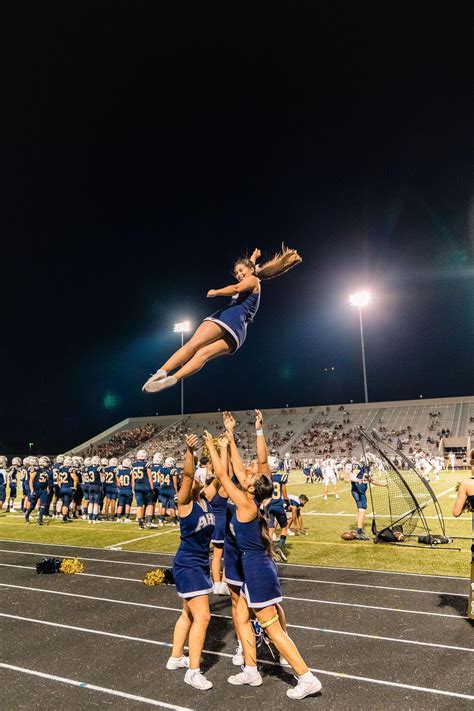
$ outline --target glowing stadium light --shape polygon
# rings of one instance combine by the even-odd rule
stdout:
[[[173,331],[176,333],[186,333],[190,331],[191,329],[191,324],[189,320],[187,321],[179,322],[174,325]]]
[[[363,370],[364,388],[365,402],[368,403],[368,393],[367,380],[365,356],[364,334],[363,329],[362,308],[368,305],[371,301],[371,295],[368,291],[355,292],[349,296],[349,301],[352,306],[358,307],[359,313],[360,330],[361,340],[362,360]]]
[[[191,331],[191,324],[189,320],[181,322],[174,324],[173,331],[181,334],[181,348],[184,344],[184,333],[187,333]],[[185,414],[184,413],[184,379],[181,379],[181,415]]]
[[[353,294],[349,296],[349,300],[351,305],[359,307],[363,307],[369,304],[371,300],[371,294],[366,291],[362,291]]]

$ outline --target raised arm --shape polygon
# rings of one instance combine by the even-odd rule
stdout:
[[[258,278],[253,275],[249,275],[237,283],[218,289],[212,289],[207,292],[207,298],[213,298],[217,296],[232,296],[247,291],[253,291],[259,282]]]
[[[248,502],[246,494],[235,485],[230,478],[227,471],[223,466],[214,444],[212,436],[209,432],[205,431],[204,438],[206,444],[211,457],[215,474],[228,495],[236,505],[238,507],[247,507]]]
[[[196,436],[192,434],[186,436],[186,443],[187,447],[184,460],[183,473],[183,479],[181,487],[177,495],[177,499],[178,505],[186,505],[190,503],[192,499],[192,491],[194,480],[194,449],[197,448],[198,440]]]
[[[466,506],[467,501],[467,490],[465,482],[460,482],[457,488],[458,494],[453,509],[453,516],[458,517],[466,510],[468,510]]]
[[[231,413],[226,411],[223,416],[224,424],[226,430],[226,434],[229,442],[230,450],[231,462],[234,473],[241,485],[244,485],[246,478],[245,470],[235,442],[234,434],[235,424],[236,424],[235,419]]]
[[[263,474],[270,476],[270,469],[268,463],[268,455],[266,442],[263,430],[263,416],[260,410],[256,409],[255,411],[256,417],[255,421],[256,433],[256,445],[258,464],[258,471]]]

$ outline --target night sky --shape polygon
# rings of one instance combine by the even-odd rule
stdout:
[[[333,2],[269,5],[261,16],[224,3],[196,14],[163,15],[159,3],[119,2],[24,4],[2,21],[2,210],[2,304],[0,450],[13,454],[26,451],[28,441],[49,454],[71,447],[127,416],[179,412],[179,387],[154,396],[141,393],[142,384],[179,343],[172,324],[187,317],[195,324],[226,301],[205,299],[207,290],[230,284],[234,259],[257,246],[269,257],[283,241],[301,252],[304,264],[279,279],[263,284],[261,308],[243,349],[233,356],[217,360],[184,384],[187,411],[292,406],[364,399],[357,312],[348,305],[348,293],[365,286],[374,294],[365,315],[369,399],[381,400],[474,394],[472,371],[474,325],[471,65],[468,3],[449,2],[438,16],[432,3],[414,4],[404,15],[397,5]]]

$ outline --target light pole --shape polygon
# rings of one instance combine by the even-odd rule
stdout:
[[[350,295],[349,300],[351,305],[358,307],[359,311],[360,332],[361,340],[362,361],[363,369],[364,388],[365,398],[365,402],[368,403],[368,395],[367,380],[365,356],[364,334],[363,329],[362,308],[368,305],[371,300],[371,296],[369,292],[364,291],[362,292],[358,292]]]
[[[181,334],[181,348],[184,344],[184,333],[188,333],[191,329],[190,321],[185,321],[174,324],[173,332]],[[181,379],[181,415],[185,414],[184,413],[184,379]]]
[[[32,448],[34,445],[33,441],[28,443],[29,447],[29,454],[31,455]]]

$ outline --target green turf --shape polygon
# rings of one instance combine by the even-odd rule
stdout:
[[[375,544],[371,541],[341,541],[340,534],[354,526],[356,521],[356,509],[347,483],[339,482],[341,500],[336,500],[331,492],[327,502],[322,499],[323,486],[319,483],[306,485],[302,472],[293,472],[290,476],[289,492],[296,495],[305,493],[310,499],[304,510],[304,521],[309,535],[288,538],[289,563],[413,572],[441,575],[469,576],[470,562],[470,540],[456,541],[449,547],[458,547],[462,550],[447,550],[444,545],[433,548],[414,548],[391,545]],[[94,527],[81,520],[65,525],[55,520],[40,528],[34,522],[27,526],[20,514],[1,514],[0,516],[0,539],[52,543],[67,545],[99,547],[118,546],[125,550],[164,552],[175,552],[179,541],[178,531],[169,525],[156,530],[139,530],[135,523],[129,525],[104,522]],[[471,517],[467,515],[455,520],[451,520],[454,497],[454,488],[457,481],[468,476],[468,472],[441,472],[441,481],[431,483],[441,504],[446,521],[447,535],[471,537]],[[366,531],[370,534],[370,519],[368,514],[366,521]],[[433,515],[434,511],[430,507],[424,511],[427,516]]]

